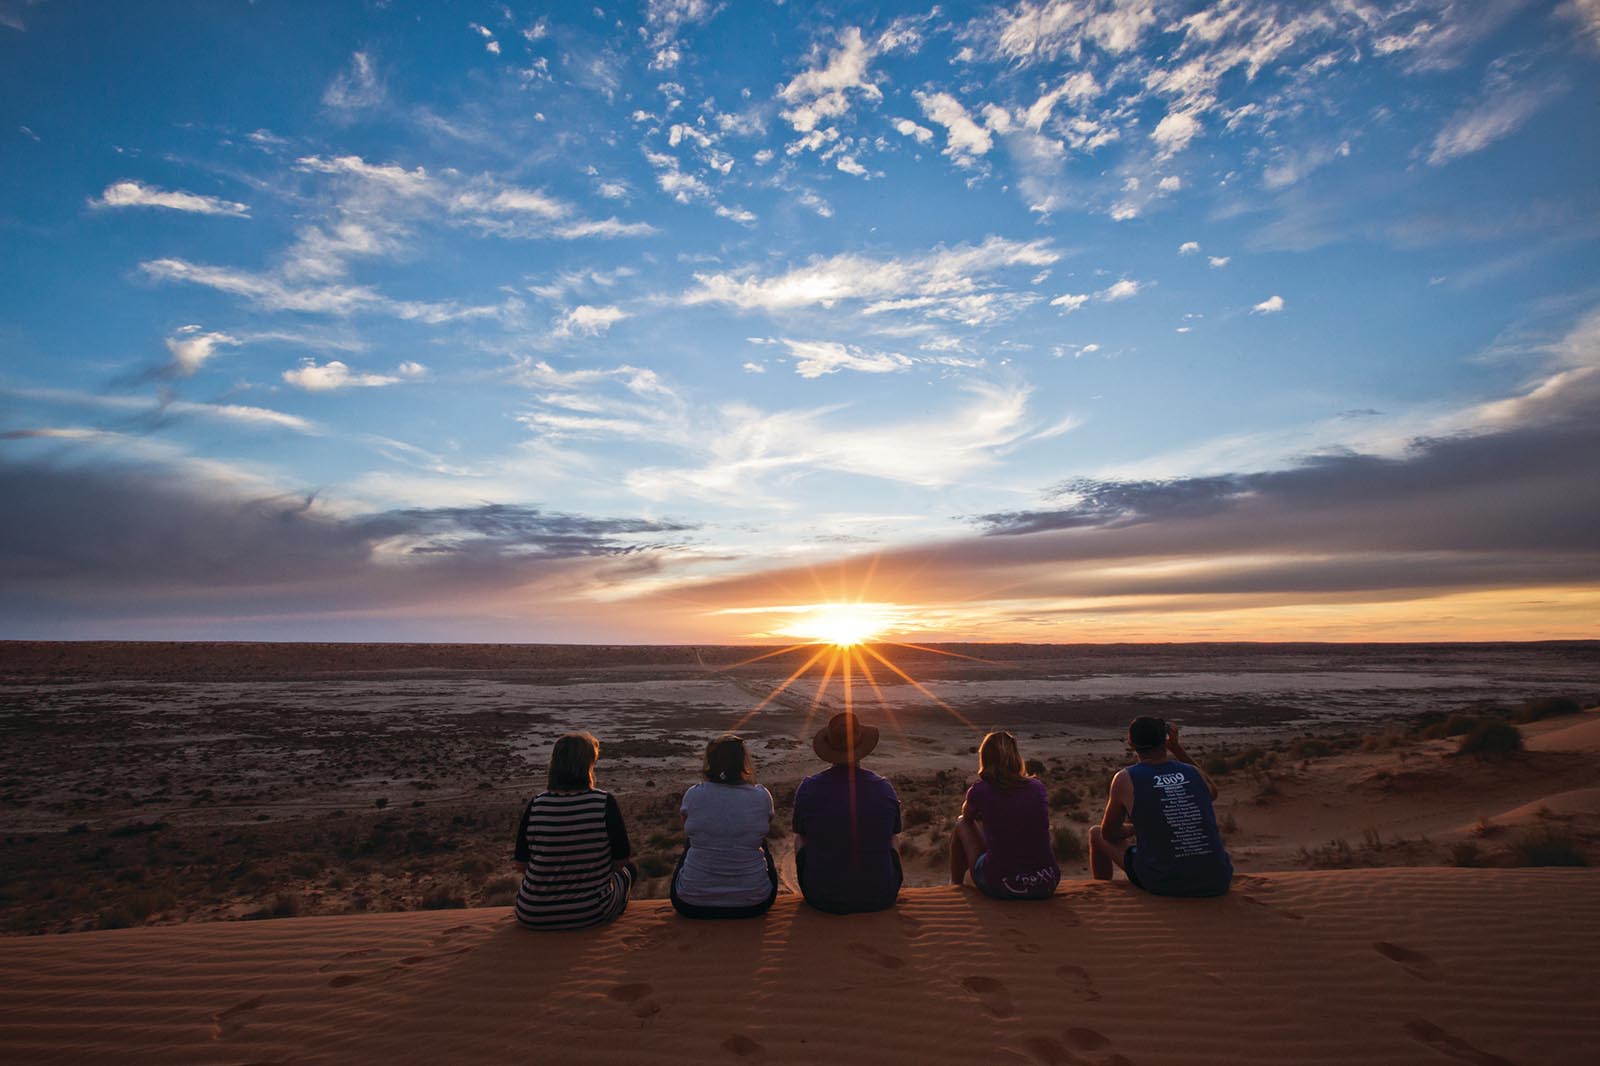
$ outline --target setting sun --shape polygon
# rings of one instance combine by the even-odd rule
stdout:
[[[881,604],[847,603],[829,603],[806,607],[802,616],[779,631],[783,634],[842,647],[857,645],[880,635],[894,623],[891,612]]]

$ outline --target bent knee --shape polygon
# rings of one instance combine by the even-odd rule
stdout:
[[[1104,839],[1101,826],[1092,826],[1089,831],[1089,838],[1092,843],[1102,843]]]

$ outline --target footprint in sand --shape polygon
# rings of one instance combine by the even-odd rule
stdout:
[[[1412,1038],[1446,1056],[1476,1066],[1515,1066],[1510,1060],[1481,1050],[1423,1018],[1418,1017],[1406,1022],[1405,1029]]]
[[[1036,1036],[1025,1039],[1025,1046],[1030,1056],[1045,1066],[1062,1066],[1073,1062],[1074,1058],[1061,1043],[1053,1038],[1044,1036]]]
[[[646,1018],[661,1012],[660,1003],[649,997],[654,988],[648,983],[635,982],[615,986],[606,992],[608,998],[619,1003],[632,1005],[632,1013],[638,1018]]]
[[[213,1031],[213,1039],[220,1039],[232,1036],[244,1027],[247,1015],[261,1007],[265,1001],[265,995],[258,995],[234,1005],[212,1015]]]
[[[741,1058],[754,1056],[760,1054],[764,1049],[762,1045],[744,1034],[736,1033],[727,1037],[721,1044],[723,1049]]]
[[[1014,1013],[1013,1004],[1007,987],[998,980],[983,976],[969,976],[962,979],[961,985],[969,993],[992,1015],[997,1018],[1010,1018]]]
[[[473,947],[463,947],[431,954],[422,954],[403,957],[398,960],[398,965],[408,967],[432,960],[447,958],[464,954],[472,951]]]
[[[1064,1034],[1066,1044],[1073,1049],[1081,1051],[1095,1051],[1103,1049],[1110,1045],[1110,1039],[1097,1031],[1091,1029],[1079,1027],[1069,1027]]]
[[[1226,983],[1218,974],[1185,964],[1175,968],[1179,971],[1211,984],[1220,986]]]
[[[867,944],[859,942],[852,942],[847,945],[852,953],[865,960],[887,969],[899,969],[906,966],[906,960],[883,952]]]
[[[1082,967],[1070,964],[1062,964],[1055,969],[1055,975],[1065,983],[1073,994],[1081,1001],[1098,1001],[1102,998],[1096,987],[1090,974]]]
[[[344,952],[336,956],[331,960],[320,967],[318,972],[325,973],[341,963],[355,959],[369,957],[378,953],[378,949],[372,948],[370,949],[361,949]]]
[[[1440,967],[1433,959],[1426,955],[1393,943],[1380,941],[1372,945],[1377,952],[1399,965],[1414,977],[1426,981],[1437,981],[1441,975]]]
[[[1232,893],[1240,900],[1266,909],[1288,920],[1300,921],[1305,919],[1303,915],[1269,903],[1244,893]]]
[[[1039,945],[1027,939],[1027,935],[1017,928],[1007,927],[1002,929],[1002,935],[1013,942],[1013,947],[1017,952],[1027,954],[1038,954],[1041,950]]]
[[[333,977],[328,983],[329,987],[336,988],[348,987],[361,981],[364,975],[352,974],[343,974]]]

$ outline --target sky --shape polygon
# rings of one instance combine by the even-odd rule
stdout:
[[[860,601],[869,622],[907,640],[1049,641],[1538,639],[1600,636],[1600,0],[1221,0],[1056,0],[932,6],[646,0],[640,4],[0,2],[0,637],[682,643],[767,641],[806,631],[820,604]]]

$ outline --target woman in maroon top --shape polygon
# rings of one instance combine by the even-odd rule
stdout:
[[[1042,782],[1027,772],[1015,739],[1009,732],[989,732],[979,747],[980,776],[966,794],[962,813],[952,832],[950,850],[951,884],[961,885],[970,871],[974,885],[996,899],[1043,899],[1053,895],[1061,876],[1051,847],[1048,794]]]

